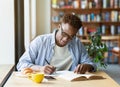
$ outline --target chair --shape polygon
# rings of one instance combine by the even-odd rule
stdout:
[[[118,58],[118,62],[120,65],[120,36],[119,34],[118,38],[116,38],[118,42],[118,46],[117,47],[113,47],[112,51],[113,57],[112,58],[114,59],[116,55]]]
[[[116,35],[118,36],[113,36],[105,37],[107,36],[102,36],[102,41],[105,41],[115,43],[113,42],[117,43],[117,48],[115,45],[114,47],[112,46],[113,47],[112,50],[109,51],[112,52],[112,57],[111,55],[112,61],[113,63],[114,61],[115,56],[119,57],[118,58],[118,62],[120,65],[120,35]],[[108,47],[111,47],[109,44]],[[109,57],[110,57],[110,56],[109,55]]]

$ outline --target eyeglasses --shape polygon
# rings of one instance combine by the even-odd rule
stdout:
[[[63,37],[67,37],[69,39],[67,40],[71,40],[77,35],[71,36],[67,34],[67,33],[63,31],[62,24],[61,27],[61,34]]]

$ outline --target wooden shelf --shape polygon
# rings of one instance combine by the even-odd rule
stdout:
[[[108,22],[102,21],[101,24],[104,25],[110,25],[108,26],[113,25],[117,26],[120,25],[120,22],[110,22],[112,21]]]
[[[110,35],[104,36],[103,34],[102,39],[104,41],[112,41],[119,40],[120,36],[120,35]]]
[[[67,12],[65,11],[69,12],[67,11],[71,12],[75,12],[83,14],[81,13],[87,13],[87,14],[92,12],[96,13],[100,13],[101,9],[102,8],[98,8],[88,9],[74,8],[52,8],[53,10],[58,11],[62,11]]]
[[[106,12],[106,10],[111,11],[113,10],[120,11],[120,8],[90,8],[86,9],[76,8],[52,8],[52,9],[57,11],[58,9],[58,11],[63,10],[77,10],[82,11],[87,10],[85,11],[89,10],[93,11],[94,10],[98,11],[96,10],[103,10],[101,11],[105,10]]]
[[[102,41],[118,41],[120,39],[120,35],[106,35],[108,36],[102,35],[101,39],[102,37]],[[89,41],[88,37],[90,37],[85,35],[83,36],[78,35],[76,36],[80,38],[81,42],[86,43],[90,43],[90,39]],[[82,39],[82,37],[86,37],[87,39]]]
[[[75,12],[81,14],[82,14],[85,13],[83,14],[95,13],[107,12],[114,11],[120,11],[120,8],[94,8],[88,9],[74,8],[52,8],[52,10],[56,11],[60,12],[58,11],[69,12],[67,11],[71,12]]]
[[[110,22],[112,21],[108,22],[104,21],[96,22],[91,22],[93,21],[89,22],[82,22],[84,26],[85,25],[91,24],[98,25],[110,25],[108,26],[112,25],[116,25],[114,26],[120,25],[120,22]]]
[[[86,9],[76,8],[52,8],[53,10],[58,11],[93,11],[91,12],[96,11],[114,11],[112,10],[116,11],[120,11],[120,8],[92,8],[88,9],[90,8]]]
[[[117,25],[115,26],[120,25],[120,22],[109,22],[103,21],[97,22],[92,21],[88,22],[82,22],[83,25],[88,25],[92,24],[97,25]],[[62,22],[51,22],[54,24],[60,24]]]
[[[120,8],[102,8],[101,11],[103,12],[114,11],[120,11]]]

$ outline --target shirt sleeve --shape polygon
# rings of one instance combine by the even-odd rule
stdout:
[[[25,53],[21,56],[17,65],[17,70],[20,71],[24,68],[28,67],[32,67],[30,66],[34,65],[35,59],[37,55],[39,46],[38,43],[40,44],[41,41],[40,40],[38,36],[37,38],[32,41],[29,47],[29,48],[26,49]]]

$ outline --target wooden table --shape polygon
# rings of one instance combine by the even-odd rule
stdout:
[[[14,74],[17,72],[13,72],[12,74],[6,83],[4,87],[120,87],[115,81],[104,72],[102,71],[98,71],[100,72],[96,72],[95,74],[100,75],[106,78],[107,79],[95,80],[80,81],[69,82],[71,81],[69,81],[63,80],[59,78],[58,78],[55,80],[53,80],[45,82],[40,83],[36,83],[29,79],[28,78],[18,77]]]
[[[0,87],[2,87],[5,83],[8,78],[13,70],[14,66],[15,65],[9,64],[0,64]]]

